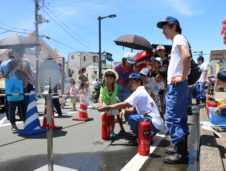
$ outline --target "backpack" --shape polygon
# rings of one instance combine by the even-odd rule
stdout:
[[[188,84],[189,86],[192,85],[196,83],[200,77],[202,73],[202,71],[199,67],[198,65],[194,60],[192,54],[190,43],[189,44],[188,39],[187,41],[189,46],[189,51],[191,55],[190,71],[188,75]],[[185,38],[187,39],[186,36]]]

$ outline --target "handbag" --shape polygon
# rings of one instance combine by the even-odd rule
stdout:
[[[5,85],[6,89],[7,99],[9,101],[20,101],[24,99],[23,90],[23,84],[22,80],[19,80],[16,75],[12,72],[12,78],[11,78],[7,80],[5,80]],[[12,96],[14,95],[16,94],[16,96]]]

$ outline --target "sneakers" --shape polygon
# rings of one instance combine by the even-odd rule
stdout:
[[[114,139],[118,136],[113,132],[111,132],[110,135],[110,139]]]

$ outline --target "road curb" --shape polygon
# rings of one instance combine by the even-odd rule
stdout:
[[[213,133],[214,132],[203,130],[200,126],[200,147],[199,149],[200,153],[199,157],[200,165],[200,171],[224,171],[224,168],[220,152],[217,144],[216,139]],[[208,118],[206,114],[205,109],[203,106],[199,111],[200,115],[200,122],[203,121],[208,121]]]

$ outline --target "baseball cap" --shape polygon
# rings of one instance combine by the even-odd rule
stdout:
[[[160,28],[162,28],[164,24],[169,23],[174,23],[178,25],[180,25],[179,21],[174,17],[170,16],[167,16],[165,20],[166,21],[161,21],[157,23],[157,27]]]
[[[12,57],[13,56],[13,52],[10,48],[10,51],[9,49],[7,53],[9,57]]]
[[[220,81],[226,82],[226,71],[222,71],[217,74],[217,79],[222,80]]]
[[[137,63],[135,61],[135,54],[131,52],[128,52],[124,54],[124,57],[128,63],[133,64]]]
[[[158,45],[156,48],[157,52],[159,50],[165,50],[165,47],[162,45]]]
[[[151,70],[147,68],[143,68],[140,72],[140,74],[147,76],[149,75],[150,71]]]
[[[132,80],[133,79],[137,80],[141,80],[141,78],[139,74],[133,73],[129,75],[129,79],[127,80]]]

